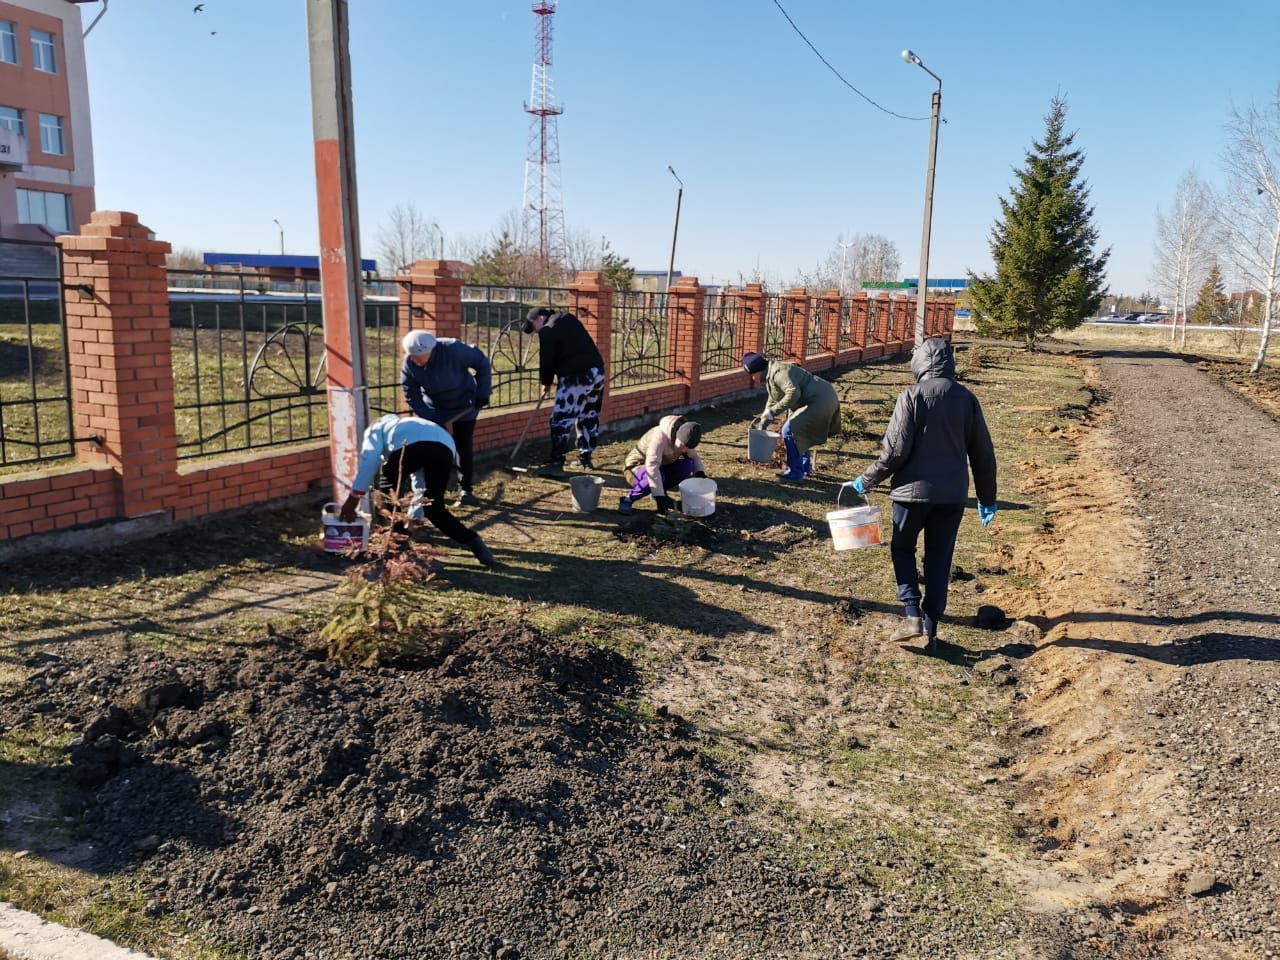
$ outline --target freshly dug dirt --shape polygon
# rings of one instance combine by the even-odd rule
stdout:
[[[49,663],[0,708],[0,724],[68,725],[79,734],[70,752],[81,795],[82,840],[96,850],[96,869],[109,872],[143,865],[151,914],[177,911],[203,925],[214,939],[251,957],[549,957],[662,948],[682,956],[741,957],[744,941],[754,954],[895,954],[909,942],[904,920],[919,906],[866,887],[841,888],[798,865],[785,841],[737,818],[746,794],[686,741],[679,718],[629,705],[639,683],[632,665],[620,655],[580,640],[551,638],[514,626],[447,639],[429,662],[412,669],[341,670],[286,639],[255,655],[64,659]],[[953,942],[964,942],[964,917],[957,917]],[[848,939],[853,924],[861,927],[856,948]]]

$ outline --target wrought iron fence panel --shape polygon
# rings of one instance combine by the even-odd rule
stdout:
[[[824,342],[824,333],[826,318],[826,309],[824,301],[817,297],[810,297],[808,311],[809,320],[806,330],[805,357],[811,357],[821,355],[827,352]]]
[[[766,301],[764,335],[764,355],[770,359],[782,359],[785,351],[790,304],[786,297],[781,295],[769,295]]]
[[[853,316],[852,301],[846,297],[842,297],[840,302],[839,323],[839,333],[836,346],[838,352],[852,345],[854,341]]]
[[[322,301],[312,292],[313,282],[297,282],[290,292],[276,292],[258,275],[218,273],[216,287],[199,286],[206,275],[192,271],[169,271],[170,308],[178,457],[184,459],[313,440],[327,436],[328,426]],[[364,301],[366,376],[372,410],[377,413],[398,411],[400,355],[397,317],[398,301],[385,295],[386,281],[370,277],[365,286],[376,291]],[[236,277],[237,287],[228,289],[229,277]]]
[[[742,326],[745,312],[740,298],[734,294],[721,293],[708,297],[705,302],[704,325],[701,364],[701,369],[704,374],[723,372],[734,369],[740,364],[745,332]]]
[[[3,240],[0,244],[0,468],[48,462],[74,454],[72,429],[71,394],[60,250],[55,243]]]
[[[495,286],[468,286],[463,289],[461,339],[483,351],[489,358],[492,369],[493,387],[490,404],[493,408],[514,406],[534,402],[539,395],[539,339],[537,334],[524,334],[523,325],[530,307],[545,306],[570,312],[577,311],[577,294],[564,288]]]
[[[871,296],[868,300],[867,322],[865,343],[870,344],[879,343],[876,334],[876,328],[879,317],[878,315],[879,299]]]
[[[623,291],[616,294],[613,303],[612,326],[612,359],[611,382],[614,387],[621,388],[666,381],[675,375],[671,363],[667,293],[636,291]]]

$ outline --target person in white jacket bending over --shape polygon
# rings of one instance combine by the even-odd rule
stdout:
[[[401,497],[412,491],[414,495],[409,513],[410,519],[427,519],[446,536],[468,548],[483,566],[492,566],[495,561],[492,553],[476,532],[469,529],[450,513],[445,502],[448,483],[455,464],[456,451],[453,440],[447,430],[433,422],[419,417],[388,414],[371,424],[364,433],[357,473],[340,515],[346,523],[354,520],[359,502],[380,474],[392,492]]]

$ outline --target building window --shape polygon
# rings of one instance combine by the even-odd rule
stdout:
[[[70,204],[70,197],[65,194],[24,189],[19,187],[16,192],[18,203],[18,221],[22,223],[41,224],[58,233],[69,233],[71,229]]]
[[[8,129],[19,135],[24,135],[24,126],[22,113],[19,109],[12,107],[0,105],[0,129]]]
[[[55,39],[52,33],[33,29],[31,33],[33,65],[36,70],[49,73],[57,73],[57,65],[55,49]]]
[[[42,152],[48,155],[61,156],[65,155],[65,141],[63,131],[62,118],[52,115],[40,114],[39,118]]]
[[[17,41],[14,23],[7,21],[0,21],[0,62],[17,64]]]

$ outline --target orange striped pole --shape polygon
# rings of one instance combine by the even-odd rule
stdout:
[[[327,401],[334,497],[340,503],[350,492],[349,484],[356,472],[360,443],[370,415],[366,382],[362,284],[359,239],[348,30],[348,0],[307,0],[307,11],[319,231],[321,287],[327,371]]]

